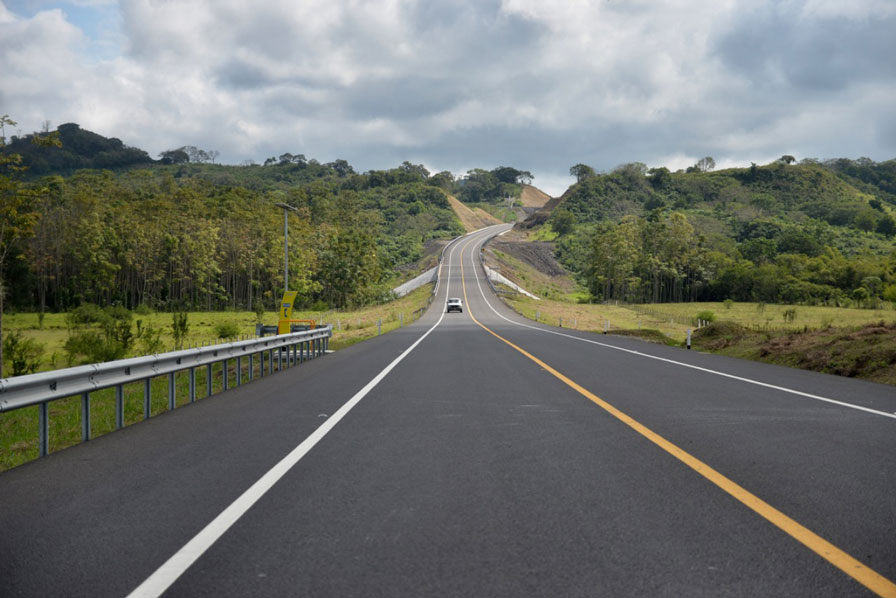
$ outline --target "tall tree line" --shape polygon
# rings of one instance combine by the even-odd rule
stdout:
[[[418,257],[425,239],[456,234],[460,226],[448,208],[443,191],[417,182],[357,191],[349,187],[359,185],[339,178],[318,180],[306,185],[273,187],[262,190],[214,183],[200,176],[177,179],[170,170],[156,169],[117,174],[109,171],[79,171],[69,177],[53,176],[29,184],[41,190],[30,197],[26,210],[33,220],[33,228],[11,246],[18,259],[6,261],[11,303],[22,308],[62,310],[87,302],[103,305],[118,304],[131,308],[142,304],[161,309],[188,308],[199,309],[252,308],[259,300],[272,307],[283,288],[283,211],[274,204],[285,202],[299,210],[289,215],[289,285],[306,305],[319,300],[336,307],[370,302],[384,295],[395,266]]]

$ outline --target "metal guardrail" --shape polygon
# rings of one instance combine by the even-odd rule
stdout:
[[[168,410],[174,410],[176,401],[175,373],[189,370],[189,401],[194,402],[196,398],[196,368],[206,367],[206,397],[212,394],[212,365],[223,362],[223,390],[229,389],[228,362],[236,359],[236,386],[243,384],[242,359],[248,358],[249,381],[254,379],[254,357],[260,356],[260,375],[265,376],[265,356],[267,355],[268,374],[284,369],[325,353],[332,334],[332,326],[307,331],[170,352],[166,353],[44,372],[0,380],[0,413],[35,405],[39,406],[39,455],[48,455],[49,437],[49,402],[81,395],[82,442],[90,439],[90,393],[109,388],[116,388],[116,429],[124,428],[124,384],[144,382],[144,421],[151,417],[151,379],[161,376],[168,375]]]

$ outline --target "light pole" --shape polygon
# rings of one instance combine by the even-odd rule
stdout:
[[[298,212],[296,208],[285,203],[276,203],[275,206],[284,209],[284,292],[288,291],[288,215],[289,211]]]

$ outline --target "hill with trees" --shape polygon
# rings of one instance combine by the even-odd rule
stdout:
[[[866,159],[825,161],[805,160],[798,164],[788,155],[771,164],[714,171],[712,158],[706,158],[686,170],[674,173],[665,168],[648,169],[641,163],[625,164],[603,175],[580,163],[569,170],[578,179],[550,212],[534,216],[526,225],[535,227],[546,221],[557,236],[558,256],[588,288],[595,300],[615,299],[636,302],[737,300],[794,303],[850,304],[873,306],[883,300],[896,301],[896,254],[893,241],[896,230],[896,160],[879,163]]]
[[[357,173],[344,159],[324,164],[301,155],[284,154],[261,165],[225,166],[211,163],[211,154],[188,146],[162,153],[160,161],[151,161],[145,153],[68,124],[57,132],[63,147],[39,147],[22,137],[4,148],[0,175],[5,207],[15,207],[16,229],[5,227],[1,248],[6,258],[0,262],[8,303],[13,309],[66,310],[86,302],[132,308],[142,305],[162,309],[253,309],[259,301],[273,307],[283,289],[283,210],[275,205],[284,203],[296,209],[289,216],[290,288],[300,291],[300,304],[339,307],[369,303],[388,297],[401,269],[421,257],[427,241],[460,235],[464,229],[449,205],[447,193],[455,182],[450,173],[430,174],[423,166],[404,163],[395,169]],[[116,148],[138,161],[111,160]],[[102,162],[121,166],[104,169],[77,167]],[[34,167],[53,171],[35,176]]]
[[[127,146],[118,138],[107,138],[81,128],[78,124],[68,123],[59,126],[56,132],[61,145],[50,147],[33,142],[42,135],[38,133],[17,137],[13,135],[9,144],[2,148],[4,155],[21,155],[21,165],[26,168],[30,176],[42,175],[52,173],[70,173],[80,169],[114,169],[137,165],[145,165],[153,162],[152,158],[143,150]]]

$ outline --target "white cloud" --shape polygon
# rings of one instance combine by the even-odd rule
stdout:
[[[268,0],[263,7],[239,0],[81,0],[0,4],[0,110],[19,121],[25,131],[39,128],[41,121],[72,122],[155,153],[185,144],[220,150],[223,162],[257,161],[288,151],[327,161],[342,156],[362,170],[394,166],[406,159],[456,171],[475,166],[511,165],[534,172],[537,181],[561,186],[571,165],[582,161],[602,170],[630,160],[682,168],[709,154],[720,164],[746,164],[789,153],[823,157],[868,155],[881,160],[896,156],[896,123],[889,103],[896,94],[895,42],[896,8],[885,0],[842,2],[812,0],[779,2],[504,0],[498,5],[462,0],[448,4],[406,0],[360,2]],[[72,9],[116,15],[114,32],[99,33],[85,27],[91,13],[72,13]]]

